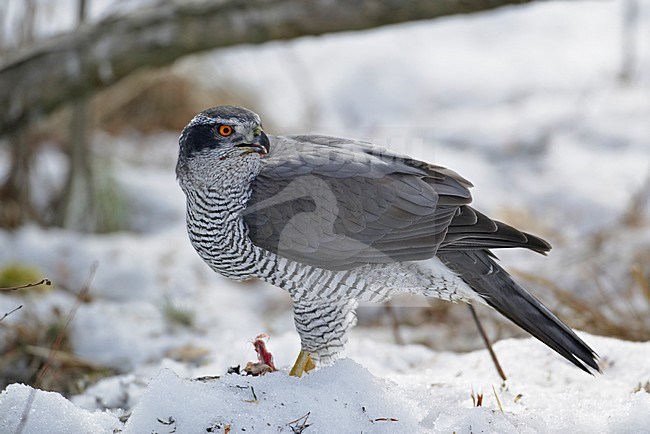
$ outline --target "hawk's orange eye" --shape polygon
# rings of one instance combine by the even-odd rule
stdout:
[[[227,125],[219,125],[218,129],[217,130],[220,135],[226,137],[231,135],[234,131],[234,130],[231,126]]]

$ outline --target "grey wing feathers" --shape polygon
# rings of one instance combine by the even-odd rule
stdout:
[[[367,143],[321,136],[288,136],[271,138],[271,153],[263,159],[263,170],[252,183],[252,194],[244,215],[251,239],[256,245],[302,263],[334,270],[350,269],[364,264],[429,259],[440,249],[470,249],[494,247],[526,247],[545,252],[550,247],[543,241],[491,220],[466,205],[471,202],[470,183],[451,170],[412,159]]]
[[[440,247],[440,251],[457,250],[487,249],[492,248],[506,248],[523,247],[544,254],[551,249],[550,244],[538,237],[520,231],[501,222],[493,220],[469,206],[462,206],[457,211],[448,228],[445,239]]]

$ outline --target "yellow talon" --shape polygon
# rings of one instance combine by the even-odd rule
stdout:
[[[297,377],[301,377],[303,373],[314,369],[315,365],[311,358],[310,354],[308,352],[301,350],[291,370],[290,371],[289,375]]]

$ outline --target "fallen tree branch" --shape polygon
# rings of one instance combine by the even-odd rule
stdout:
[[[365,29],[408,21],[428,19],[455,14],[476,12],[512,4],[526,3],[532,0],[415,0],[406,2],[399,0],[227,0],[221,1],[202,0],[190,2],[174,1],[132,12],[127,16],[109,17],[99,22],[80,26],[78,30],[42,42],[25,50],[5,56],[0,65],[0,135],[5,135],[21,128],[60,107],[63,103],[90,95],[118,81],[138,68],[163,66],[171,63],[182,56],[199,51],[242,44],[257,44],[273,40],[286,40],[303,36]]]

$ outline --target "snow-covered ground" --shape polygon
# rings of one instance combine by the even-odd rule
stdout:
[[[501,341],[494,346],[509,378],[504,386],[485,351],[466,353],[436,352],[420,345],[393,345],[389,329],[356,328],[352,336],[346,359],[296,380],[286,374],[299,348],[286,293],[261,283],[234,284],[212,273],[191,248],[184,229],[184,199],[173,174],[177,132],[151,136],[95,137],[100,153],[113,156],[111,166],[128,202],[131,231],[101,236],[27,226],[13,233],[0,232],[0,268],[12,263],[31,264],[55,283],[55,289],[28,295],[0,294],[0,315],[24,303],[24,307],[1,321],[0,343],[9,339],[12,328],[37,317],[45,323],[55,310],[68,313],[76,301],[74,294],[56,288],[80,289],[96,262],[98,266],[90,287],[91,301],[80,305],[69,328],[75,358],[119,372],[68,398],[14,383],[0,393],[0,433],[157,432],[300,432],[311,433],[366,432],[647,432],[650,428],[650,342],[634,343],[583,334],[584,339],[600,354],[603,374],[585,375],[533,339]],[[248,92],[271,133],[320,132],[368,139],[455,170],[475,183],[474,198],[479,209],[549,238],[555,248],[547,259],[525,252],[499,252],[505,266],[535,272],[588,299],[597,283],[610,282],[604,289],[614,291],[630,282],[630,266],[650,256],[650,234],[647,215],[638,226],[621,227],[622,216],[650,172],[650,3],[640,2],[635,68],[630,83],[620,84],[622,2],[548,2],[371,31],[226,50],[181,61],[174,69],[210,85],[211,76]],[[256,358],[251,341],[263,331],[271,336],[268,345],[281,371],[256,378],[225,373],[230,368]],[[50,150],[38,159],[36,171],[45,184],[60,182],[61,157]],[[648,300],[630,300],[641,310],[648,314]],[[472,395],[483,394],[483,407],[473,406]],[[170,310],[190,318],[185,322],[175,319]],[[192,380],[202,376],[221,376],[208,381]],[[604,234],[596,247],[592,234]],[[420,300],[402,302],[421,307]],[[648,273],[647,263],[637,263]]]
[[[580,373],[532,340],[509,340],[498,342],[496,348],[513,379],[502,385],[484,350],[466,354],[436,353],[417,346],[382,345],[367,339],[358,339],[350,354],[355,360],[345,359],[299,379],[288,376],[285,371],[254,378],[231,374],[208,380],[191,380],[194,372],[181,364],[169,362],[141,374],[148,380],[137,382],[137,373],[104,380],[70,402],[55,393],[36,390],[24,385],[10,385],[2,395],[0,421],[6,432],[14,432],[25,417],[24,432],[112,432],[117,429],[125,433],[298,432],[302,425],[305,433],[358,433],[363,432],[396,433],[443,432],[470,433],[485,432],[508,433],[596,432],[631,433],[647,432],[650,421],[650,393],[642,388],[650,375],[650,345],[584,335],[586,339],[599,349],[606,363],[605,374],[594,377]],[[138,400],[125,426],[119,420],[120,411],[84,410],[131,400]],[[475,407],[471,396],[483,395],[483,406]]]

